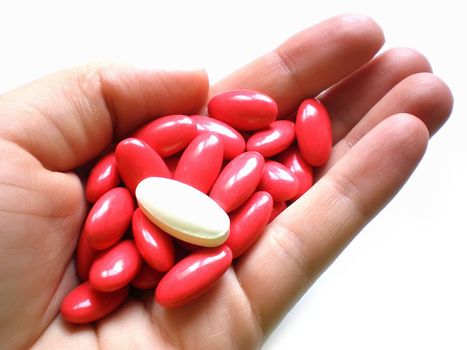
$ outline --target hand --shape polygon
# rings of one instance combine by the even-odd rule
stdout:
[[[417,52],[407,49],[391,49],[373,58],[383,43],[383,33],[372,20],[359,16],[340,16],[328,20],[296,35],[276,49],[210,87],[204,72],[177,72],[141,71],[125,67],[88,66],[55,74],[0,97],[0,158],[1,226],[0,233],[0,342],[7,349],[23,348],[110,349],[131,348],[248,349],[258,347],[291,306],[348,243],[395,194],[411,174],[424,153],[428,138],[446,121],[452,106],[452,97],[446,85],[432,74],[427,60]],[[129,300],[117,311],[94,325],[75,326],[64,322],[58,314],[61,299],[77,282],[72,256],[87,208],[80,179],[72,171],[97,155],[115,139],[120,139],[155,116],[176,113],[192,114],[202,109],[208,95],[234,88],[248,88],[266,92],[278,102],[281,116],[291,114],[304,98],[318,95],[332,116],[334,147],[330,162],[316,173],[317,184],[275,220],[252,249],[229,270],[215,287],[197,301],[179,309],[166,310],[153,303],[152,294],[142,300]]]

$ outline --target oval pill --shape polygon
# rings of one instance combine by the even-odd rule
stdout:
[[[246,90],[232,90],[215,95],[208,103],[208,112],[209,116],[222,121],[230,125],[238,130],[255,130],[267,127],[270,124],[278,117],[278,108],[276,103],[273,99],[266,95],[256,91]]]
[[[157,119],[144,126],[133,134],[133,137],[137,138],[145,142],[159,154],[163,158],[173,155],[185,148],[197,135],[197,129],[192,119],[184,115],[169,115]]]
[[[99,292],[92,288],[87,281],[73,289],[63,300],[61,306],[61,314],[64,319],[73,323],[80,324],[93,322],[99,320],[113,311],[125,300],[128,294],[128,288],[126,287],[116,291],[108,293]]]
[[[273,207],[273,200],[270,194],[264,191],[260,191],[253,194],[244,205],[230,215],[231,221],[229,237],[225,243],[231,250],[234,258],[240,256],[252,246],[264,230],[270,218]]]
[[[221,139],[214,133],[202,133],[193,140],[184,151],[179,161],[173,177],[176,180],[189,185],[199,190],[204,193],[208,193],[217,177],[222,167],[224,150]]]
[[[232,159],[243,152],[245,149],[245,141],[241,134],[236,130],[229,125],[219,120],[205,116],[199,115],[190,116],[195,123],[198,131],[198,133],[209,132],[213,132],[217,134],[221,139],[223,144],[224,152],[224,158],[229,160]]]
[[[228,216],[222,208],[213,200],[202,192],[190,186],[175,180],[155,177],[151,177],[141,181],[136,190],[136,197],[140,208],[147,218],[164,231],[173,236],[181,240],[198,245],[208,247],[220,246],[228,237],[230,221]]]
[[[298,181],[292,173],[283,165],[275,161],[270,160],[265,162],[264,169],[261,181],[258,187],[261,190],[267,191],[273,197],[274,201],[285,201],[289,200],[295,196],[298,190]]]
[[[230,266],[232,262],[232,253],[226,245],[211,249],[204,249],[190,254],[179,262],[170,270],[166,274],[159,283],[156,289],[155,298],[158,303],[165,307],[176,307],[187,303],[198,297],[210,289],[222,276]]]
[[[85,222],[84,229],[87,234],[87,238],[90,246],[97,250],[101,250],[106,249],[118,242],[128,228],[130,223],[134,208],[133,199],[128,190],[122,187],[118,187],[111,190],[101,196],[91,209]]]
[[[245,152],[230,161],[220,173],[211,190],[210,197],[216,201],[226,212],[230,212],[241,206],[253,193],[261,180],[264,163],[264,157],[260,154],[256,152]]]
[[[117,187],[120,181],[120,177],[118,172],[116,159],[114,153],[110,153],[102,158],[95,164],[90,173],[86,183],[85,192],[86,199],[91,203],[95,202],[105,193],[113,188]]]
[[[302,196],[313,184],[313,172],[312,168],[304,159],[299,150],[295,146],[290,148],[278,155],[277,159],[281,164],[285,165],[296,178],[298,181],[298,189],[297,194],[290,200],[295,200]]]
[[[257,151],[265,157],[271,157],[283,151],[292,144],[295,138],[295,125],[293,122],[286,120],[280,120],[272,123],[265,129],[258,131],[249,137],[245,148],[249,151]]]
[[[155,151],[146,143],[136,138],[127,138],[118,144],[115,151],[119,172],[127,188],[133,193],[140,181],[148,177],[154,177],[154,176],[170,178],[172,175],[164,161],[159,154]]]
[[[174,249],[172,236],[170,236],[155,225],[144,215],[142,211],[138,208],[134,212],[132,220],[132,227],[134,242],[143,259],[153,268],[159,271],[168,271],[174,264]]]
[[[298,146],[303,157],[311,166],[323,166],[329,158],[332,146],[332,133],[330,117],[325,107],[317,99],[306,99],[301,104],[298,110],[296,120],[296,134]]]
[[[92,288],[104,292],[111,292],[122,288],[129,284],[137,274],[141,268],[142,260],[134,243],[130,240],[125,240],[104,252],[95,259],[91,267],[89,274],[89,282]]]

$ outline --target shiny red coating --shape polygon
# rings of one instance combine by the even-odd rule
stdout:
[[[198,133],[209,132],[213,132],[220,136],[224,147],[224,158],[229,160],[234,158],[240,154],[245,150],[245,141],[241,134],[236,130],[227,124],[220,121],[216,119],[205,116],[198,115],[194,115],[190,117],[195,122],[198,132]]]
[[[108,250],[102,253],[94,260],[89,273],[89,284],[95,289],[104,292],[111,292],[122,288],[130,283],[140,270],[142,263],[141,257],[133,241],[131,240],[124,240]]]
[[[227,240],[225,243],[231,250],[234,258],[240,256],[254,244],[264,230],[270,218],[273,207],[273,199],[271,195],[264,191],[260,191],[253,194],[244,205],[230,215],[231,224],[230,225],[230,232]]]
[[[133,193],[140,181],[148,177],[160,177],[171,178],[171,174],[167,166],[159,154],[155,151],[146,143],[136,138],[127,138],[118,144],[115,151],[119,172],[127,188]]]
[[[266,95],[256,91],[246,90],[232,90],[218,94],[211,98],[208,104],[208,112],[209,116],[222,121],[230,125],[238,130],[255,130],[267,127],[270,124],[278,117],[278,108],[276,103],[273,99]]]
[[[151,267],[159,271],[168,271],[174,264],[174,247],[172,237],[163,231],[149,220],[139,208],[135,210],[133,215],[132,224],[133,235],[136,246],[142,257]]]
[[[294,197],[297,193],[299,184],[297,179],[285,166],[275,161],[270,160],[265,162],[262,178],[258,188],[259,190],[263,190],[269,192],[275,201],[287,201]]]
[[[307,99],[303,101],[298,110],[296,120],[296,135],[299,148],[304,159],[312,166],[323,166],[329,158],[332,147],[332,133],[330,117],[325,107],[317,99]]]
[[[199,190],[204,193],[208,193],[220,172],[222,166],[224,153],[222,141],[215,133],[202,133],[191,142],[183,153],[178,164],[174,174],[174,179],[189,185]]]
[[[229,162],[221,172],[213,186],[210,193],[210,197],[216,201],[227,213],[236,209],[242,205],[253,193],[261,180],[264,163],[264,157],[260,154],[256,152],[246,152],[241,154]]]
[[[131,285],[137,288],[142,290],[155,288],[165,273],[152,269],[147,263],[143,262],[143,264],[139,272],[134,278],[131,283]]]
[[[63,300],[61,306],[61,314],[64,319],[72,323],[80,324],[93,322],[99,320],[113,311],[125,300],[128,294],[128,287],[109,293],[105,293],[94,290],[87,281],[73,289]]]
[[[293,122],[286,120],[279,120],[270,124],[266,129],[260,130],[255,133],[250,137],[249,137],[245,148],[249,151],[257,151],[265,157],[271,157],[283,151],[292,144],[295,138],[295,125]]]
[[[85,222],[84,229],[87,233],[88,241],[91,247],[97,250],[104,250],[115,244],[123,235],[129,226],[134,208],[133,198],[127,189],[120,187],[111,190],[101,196],[91,209]]]
[[[90,245],[86,233],[83,229],[78,242],[76,250],[76,266],[77,272],[79,277],[83,282],[88,280],[89,276],[89,271],[93,262],[96,257],[100,252],[100,251],[93,249]]]
[[[179,262],[170,270],[166,274],[159,283],[156,289],[155,298],[158,303],[165,307],[176,307],[187,303],[200,296],[212,287],[215,283],[226,271],[230,267],[232,260],[232,251],[224,245],[219,247],[207,249],[203,249],[190,254]]]
[[[120,182],[120,177],[118,172],[116,159],[114,153],[110,153],[97,162],[92,169],[87,180],[85,191],[85,195],[87,200],[92,203],[96,202],[102,195],[113,188],[117,187]]]
[[[287,208],[287,206],[286,202],[283,201],[273,202],[273,207],[268,223],[272,222],[279,214]]]
[[[185,148],[197,135],[197,129],[192,119],[184,115],[169,115],[157,119],[142,127],[133,134],[133,137],[137,138],[145,142],[157,152],[163,158],[173,155]]]
[[[312,168],[305,160],[302,156],[299,150],[294,146],[281,153],[277,158],[277,161],[286,166],[290,171],[297,179],[299,184],[298,193],[290,200],[295,200],[302,196],[313,184],[313,172]]]

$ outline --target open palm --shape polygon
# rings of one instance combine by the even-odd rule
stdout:
[[[335,17],[296,35],[274,50],[210,87],[204,72],[168,72],[141,70],[124,67],[91,65],[55,74],[0,97],[0,195],[0,344],[7,349],[23,348],[84,349],[174,348],[195,349],[248,349],[258,347],[286,312],[344,247],[402,186],[423,155],[428,139],[448,118],[452,105],[452,98],[447,85],[430,73],[430,65],[423,56],[410,49],[391,49],[373,58],[384,42],[381,30],[370,18],[350,15]],[[130,299],[114,313],[93,325],[70,325],[58,316],[60,303],[65,294],[78,283],[72,257],[87,208],[80,179],[73,171],[95,157],[115,140],[121,138],[154,117],[173,113],[194,114],[203,109],[208,95],[233,88],[247,88],[262,91],[277,100],[281,116],[291,115],[303,98],[318,96],[328,109],[332,118],[334,146],[331,158],[327,165],[316,172],[316,185],[270,224],[256,245],[236,263],[208,293],[187,306],[170,310],[159,307],[150,294]]]

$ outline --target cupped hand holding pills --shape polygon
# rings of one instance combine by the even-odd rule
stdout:
[[[204,72],[169,72],[141,70],[111,66],[87,66],[49,76],[0,97],[2,167],[0,192],[2,199],[0,245],[0,335],[4,348],[98,348],[191,348],[196,349],[255,348],[319,274],[371,218],[387,203],[410,175],[423,155],[429,137],[447,120],[453,103],[450,91],[440,79],[431,74],[428,60],[411,49],[391,49],[374,57],[383,44],[382,30],[369,18],[349,15],[335,17],[297,34],[279,47],[210,87]],[[240,120],[224,111],[217,121],[204,116],[207,102],[222,93],[241,89],[259,92],[271,98],[277,105],[277,116],[269,120],[268,106],[262,106],[264,124],[253,119]],[[201,207],[221,213],[205,224],[211,235],[192,234],[203,222],[195,212],[172,221],[178,203],[167,201],[171,208],[152,201],[150,193],[167,196],[168,191],[192,198]],[[310,138],[305,129],[317,98],[330,114],[329,124]],[[255,168],[261,167],[260,181],[253,187],[250,180],[234,191],[215,182],[234,177],[242,163],[248,178],[255,178]],[[60,316],[60,305],[65,319],[78,309],[83,310],[81,322],[93,322],[96,314],[104,317],[91,324],[73,325]],[[115,209],[110,220],[102,220],[102,210],[89,211],[87,199]],[[147,140],[146,136],[172,122],[180,125],[175,136],[168,128],[157,140]],[[287,186],[273,186],[274,174],[293,173]],[[332,130],[332,151],[325,147],[316,152],[327,130]],[[248,234],[282,211],[256,238]],[[228,216],[230,237],[222,236],[223,215]],[[188,227],[191,238],[182,243],[178,237]],[[82,178],[95,178],[85,193]],[[212,117],[224,106],[213,106],[207,110]],[[203,153],[202,172],[194,159]],[[94,313],[86,314],[85,305],[95,305]],[[313,164],[313,187],[310,178],[308,165]],[[100,159],[98,167],[89,168],[94,159]],[[264,145],[264,139],[273,140],[271,148]],[[151,287],[153,292],[134,292]],[[109,154],[111,143],[118,147]],[[166,148],[168,139],[177,140]],[[64,298],[70,291],[74,298]]]

